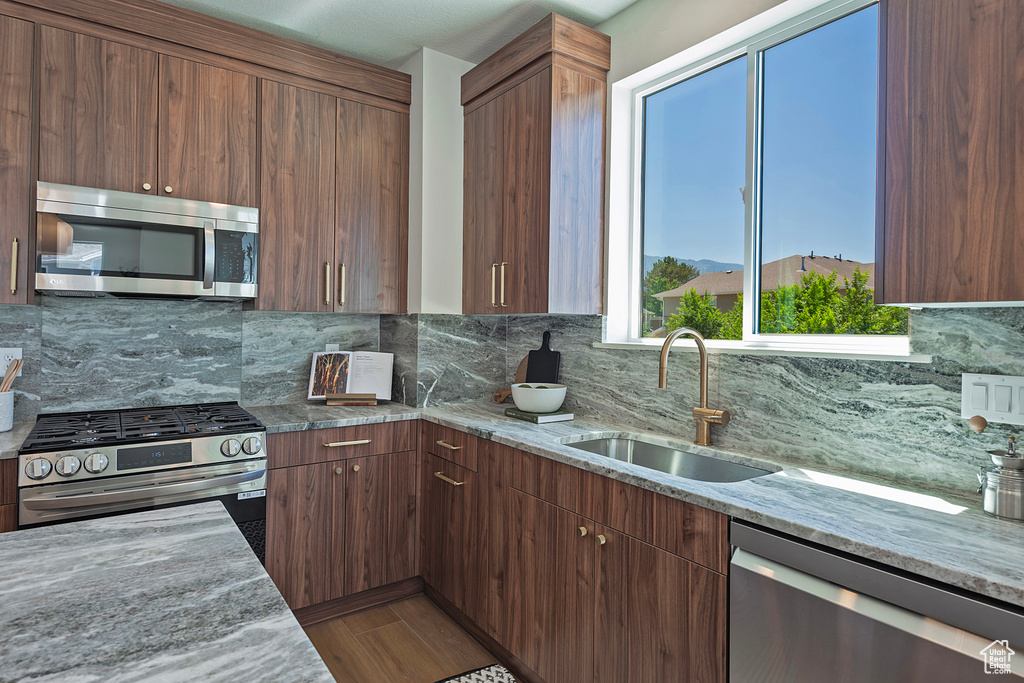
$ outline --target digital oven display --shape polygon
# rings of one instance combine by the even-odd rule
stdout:
[[[191,443],[175,443],[173,444],[156,444],[145,446],[117,449],[117,461],[116,470],[121,471],[170,464],[191,463],[192,459]]]

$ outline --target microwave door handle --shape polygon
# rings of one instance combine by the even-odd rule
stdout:
[[[23,498],[22,503],[26,509],[47,510],[89,507],[104,504],[154,499],[169,495],[211,489],[255,480],[265,475],[266,470],[262,468],[252,471],[234,474],[222,475],[207,479],[171,484],[152,484],[124,490],[98,493],[91,493],[54,498],[43,497],[35,498]]]
[[[204,221],[204,234],[205,240],[203,289],[212,289],[214,285],[215,240],[215,225],[213,221]]]

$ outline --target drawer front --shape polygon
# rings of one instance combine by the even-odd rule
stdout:
[[[396,422],[291,432],[267,435],[268,464],[270,468],[278,468],[415,450],[415,421],[408,420]]]
[[[518,489],[718,572],[726,574],[728,567],[728,547],[727,516],[701,507],[546,458],[516,450],[513,457],[512,487]]]
[[[474,472],[478,471],[478,459],[479,439],[463,432],[425,421],[423,432],[426,452],[437,457],[457,464]]]

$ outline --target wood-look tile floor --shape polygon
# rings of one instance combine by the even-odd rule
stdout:
[[[330,621],[306,627],[305,631],[338,683],[432,683],[457,674],[496,663],[496,659],[442,612],[426,597],[422,595]]]

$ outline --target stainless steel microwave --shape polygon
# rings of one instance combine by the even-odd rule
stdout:
[[[258,209],[254,208],[39,182],[37,188],[36,291],[61,296],[118,296],[241,299],[257,297],[258,234]]]

